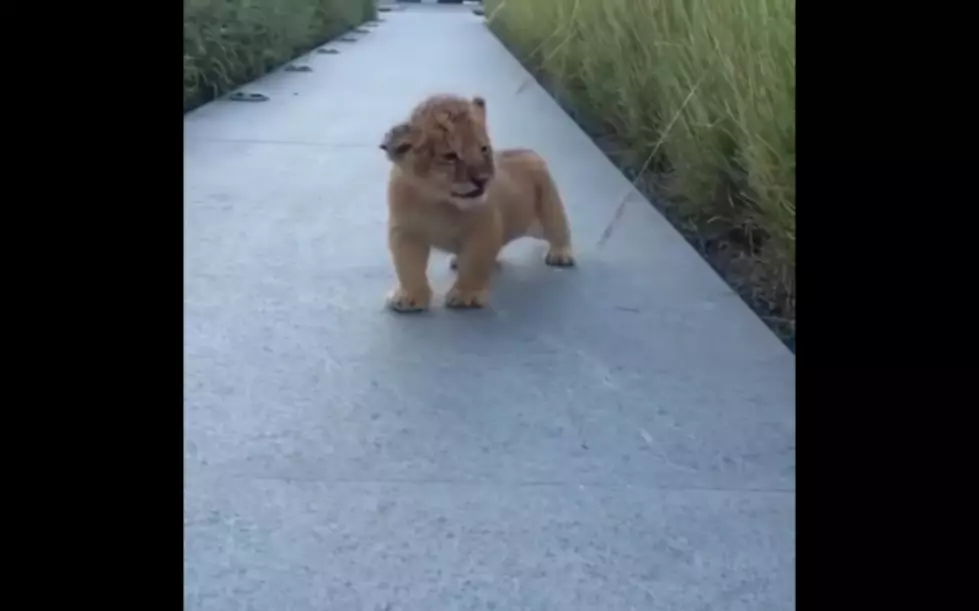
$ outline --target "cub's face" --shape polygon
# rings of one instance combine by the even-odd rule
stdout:
[[[391,161],[396,164],[407,177],[437,198],[449,200],[463,208],[484,201],[486,190],[495,173],[493,154],[486,127],[486,101],[478,97],[468,100],[453,96],[434,96],[416,107],[409,121],[394,126],[387,132],[381,146]]]

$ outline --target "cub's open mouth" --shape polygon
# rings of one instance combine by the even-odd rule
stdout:
[[[452,193],[454,197],[465,199],[470,199],[479,197],[483,195],[485,191],[485,187],[478,187],[473,190],[464,194],[455,192]]]

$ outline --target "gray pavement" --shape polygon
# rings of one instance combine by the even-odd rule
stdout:
[[[332,44],[341,54],[300,57],[314,72],[276,72],[242,89],[269,95],[267,103],[216,101],[185,117],[185,609],[281,611],[594,610],[790,611],[795,605],[795,457],[794,358],[543,91],[527,74],[467,6],[414,6],[381,15],[386,21],[356,42]],[[485,95],[496,147],[533,147],[548,159],[569,209],[580,266],[564,271],[543,265],[544,244],[527,240],[505,249],[489,310],[398,316],[384,309],[383,298],[395,281],[384,240],[386,160],[377,146],[384,131],[424,95],[437,92]],[[453,279],[447,257],[435,256],[429,270],[438,297]],[[600,240],[626,193],[628,200],[607,241]]]

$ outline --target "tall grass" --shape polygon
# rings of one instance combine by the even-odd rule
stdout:
[[[794,342],[795,314],[795,0],[485,0],[490,27],[586,124],[610,137],[618,150],[614,157],[628,168],[654,168],[659,195],[666,195],[669,216],[703,247],[706,256],[787,341]]]
[[[184,0],[184,111],[188,110],[264,73],[276,66],[347,30],[376,16],[375,0]]]

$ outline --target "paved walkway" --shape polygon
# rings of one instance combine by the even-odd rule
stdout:
[[[277,72],[244,88],[270,96],[264,103],[215,101],[185,118],[185,608],[189,611],[431,611],[471,609],[580,611],[788,611],[794,608],[795,482],[794,358],[642,197],[633,192],[609,239],[599,242],[630,185],[536,83],[518,92],[528,75],[467,7],[449,5],[383,13],[384,22],[354,42],[330,44],[342,52],[301,58],[314,72]],[[534,147],[549,160],[568,206],[580,259],[577,270],[555,270],[541,263],[544,244],[518,242],[505,251],[490,310],[398,316],[385,311],[382,300],[394,281],[384,234],[386,161],[377,146],[384,131],[424,95],[440,91],[484,95],[496,146]],[[430,272],[438,296],[451,284],[447,257],[434,257]]]

